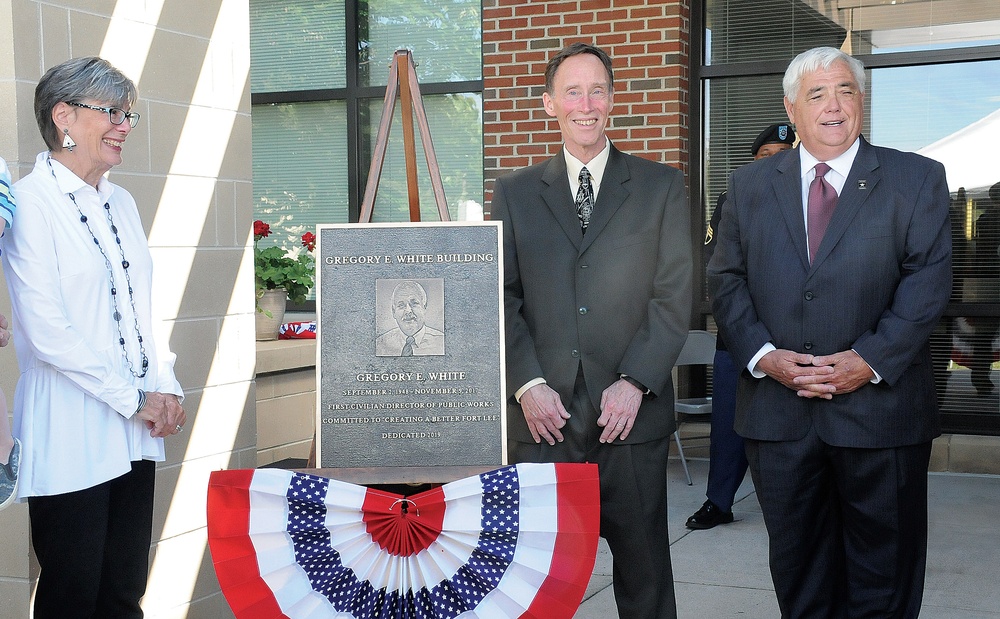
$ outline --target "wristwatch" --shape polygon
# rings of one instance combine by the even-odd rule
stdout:
[[[648,395],[652,392],[647,387],[637,380],[626,374],[621,374],[620,378],[628,382],[640,390],[644,396]]]

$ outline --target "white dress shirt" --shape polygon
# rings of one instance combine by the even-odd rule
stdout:
[[[840,197],[844,186],[860,146],[860,138],[857,138],[849,149],[835,159],[823,162],[831,168],[824,177]],[[816,175],[815,166],[820,162],[800,144],[800,165],[802,200],[803,215],[806,226],[807,252],[808,250],[808,200],[809,188]]]
[[[601,152],[585,164],[571,154],[565,147],[563,149],[571,191],[571,198],[574,202],[579,188],[579,175],[582,168],[587,167],[591,180],[594,202],[596,204],[604,171],[605,171],[610,152],[611,141],[607,138],[605,146]]]
[[[33,171],[14,185],[18,203],[17,223],[3,239],[3,264],[12,305],[13,337],[21,373],[15,393],[14,432],[23,444],[18,497],[59,494],[92,487],[130,471],[132,460],[164,460],[163,438],[152,438],[144,422],[135,416],[139,389],[183,395],[173,371],[174,357],[165,346],[155,344],[151,315],[152,260],[135,202],[127,191],[101,177],[96,190],[58,162],[43,152],[37,158]],[[139,326],[149,363],[148,375],[141,379],[132,376],[124,358],[110,290],[110,277],[106,262],[69,196],[71,192],[113,267],[125,346],[136,373],[141,373],[141,358],[122,260],[103,205],[109,203],[129,268]]]

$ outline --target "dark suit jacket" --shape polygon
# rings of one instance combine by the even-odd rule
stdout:
[[[714,253],[717,242],[715,232],[718,228],[721,220],[722,206],[726,198],[726,191],[724,191],[718,196],[716,205],[712,213],[706,236],[703,253],[706,269]],[[724,351],[728,350],[725,344],[724,338],[718,333],[716,340],[716,349]]]
[[[503,221],[507,382],[510,395],[530,380],[542,376],[568,407],[581,363],[590,399],[599,411],[602,392],[624,372],[648,387],[656,396],[644,398],[634,427],[625,443],[637,443],[667,436],[674,430],[673,395],[670,371],[686,338],[691,310],[692,244],[683,175],[674,168],[622,153],[612,146],[587,234],[581,233],[562,153],[545,162],[513,172],[496,181],[492,203],[493,219]],[[532,439],[519,405],[511,399],[508,410],[509,438],[529,443]]]
[[[813,265],[807,259],[798,148],[742,166],[732,174],[717,236],[717,247],[708,269],[714,316],[738,366],[743,368],[767,341],[782,349],[821,355],[853,349],[882,377],[882,383],[865,385],[854,392],[826,400],[801,398],[772,378],[754,379],[744,368],[738,389],[736,430],[745,437],[762,440],[795,440],[803,437],[812,425],[826,444],[849,447],[892,447],[925,442],[940,434],[928,338],[946,306],[951,288],[949,196],[942,164],[920,156],[872,146],[863,140]]]

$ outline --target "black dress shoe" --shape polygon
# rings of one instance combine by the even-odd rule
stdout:
[[[699,530],[709,529],[721,524],[728,524],[734,521],[733,513],[731,511],[725,512],[718,508],[715,504],[708,500],[703,505],[700,509],[687,520],[686,524],[687,528]]]

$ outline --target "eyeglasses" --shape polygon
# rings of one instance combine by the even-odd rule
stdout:
[[[112,107],[100,107],[77,102],[68,102],[68,104],[77,107],[84,108],[107,113],[110,121],[114,125],[121,125],[127,119],[132,128],[136,127],[140,117],[139,113],[126,112],[118,108]]]

